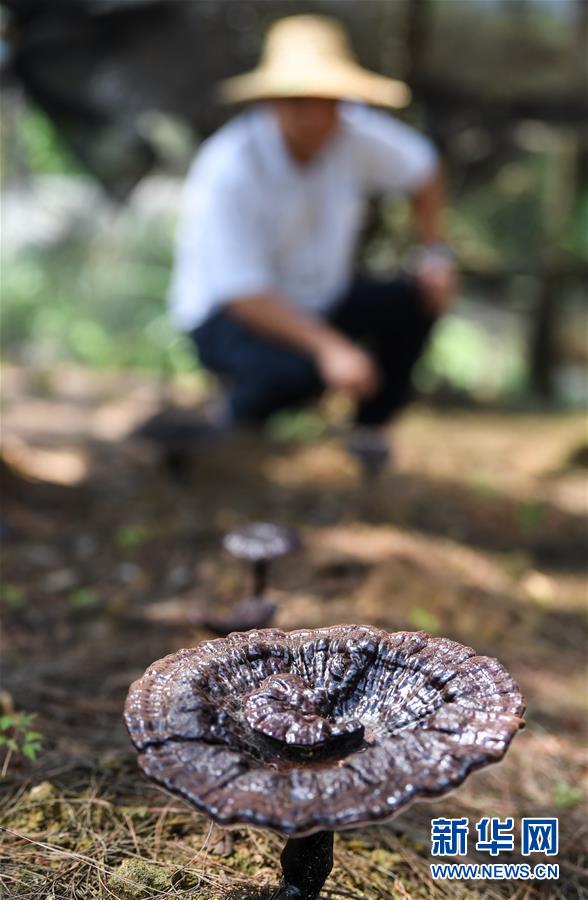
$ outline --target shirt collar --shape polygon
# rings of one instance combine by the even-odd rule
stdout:
[[[286,145],[275,114],[269,106],[260,104],[250,114],[252,118],[256,151],[262,160],[265,171],[280,178],[288,178],[293,179],[300,178],[315,171],[324,159],[333,153],[335,146],[340,139],[343,125],[341,120],[338,134],[334,135],[328,146],[323,149],[317,158],[307,167],[297,165],[293,159]]]

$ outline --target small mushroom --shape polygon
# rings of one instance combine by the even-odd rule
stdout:
[[[276,605],[268,599],[252,597],[238,602],[233,606],[228,614],[209,612],[204,612],[192,618],[193,624],[204,627],[216,635],[225,636],[235,631],[247,631],[253,628],[263,628],[270,624],[276,612]]]
[[[271,624],[276,608],[275,604],[263,596],[267,585],[267,577],[271,561],[296,549],[300,543],[296,533],[283,527],[269,523],[253,523],[228,533],[223,540],[223,546],[236,558],[247,560],[253,564],[253,596],[236,603],[228,614],[205,612],[197,616],[194,622],[221,636],[226,636],[232,632],[263,628]]]
[[[253,597],[261,597],[264,593],[266,588],[270,565],[272,561],[293,551],[298,548],[300,544],[298,536],[291,530],[268,522],[260,522],[246,525],[227,534],[223,542],[225,549],[235,557],[253,563]]]
[[[274,629],[237,633],[177,652],[155,663],[129,688],[124,719],[146,775],[187,800],[221,826],[244,824],[274,830],[288,838],[281,857],[283,880],[278,899],[315,900],[332,868],[333,832],[338,830],[386,820],[420,798],[439,797],[461,784],[470,772],[501,759],[522,723],[525,704],[517,686],[497,660],[476,655],[473,649],[423,632],[388,633],[376,628],[351,625],[287,633]]]

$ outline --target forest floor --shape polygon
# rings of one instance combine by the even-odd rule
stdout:
[[[324,898],[581,898],[588,892],[586,808],[581,786],[586,762],[586,466],[583,423],[577,416],[434,410],[416,405],[395,429],[396,467],[375,486],[364,485],[334,436],[286,442],[247,434],[197,456],[187,484],[173,483],[151,450],[126,437],[135,424],[158,406],[158,386],[148,378],[101,376],[72,367],[43,380],[11,368],[5,375],[3,419],[4,487],[2,712],[32,712],[44,745],[34,762],[13,753],[4,763],[0,808],[0,896],[36,900],[187,897],[221,900],[269,900],[276,884],[281,838],[243,828],[224,833],[181,802],[145,782],[120,717],[128,685],[154,660],[210,636],[192,624],[198,612],[247,594],[247,572],[221,550],[221,537],[232,525],[262,518],[300,529],[304,550],[276,565],[271,588],[279,606],[275,625],[287,629],[347,623],[372,623],[390,630],[422,629],[472,645],[479,653],[498,657],[520,685],[528,701],[527,728],[517,736],[504,762],[472,776],[457,792],[434,803],[419,803],[387,825],[347,832],[336,839],[334,869],[325,887]],[[514,817],[517,840],[522,816],[559,816],[560,848],[557,859],[531,858],[531,862],[559,862],[558,882],[442,882],[430,877],[430,821],[433,816],[468,817],[471,831],[482,816]],[[523,861],[517,850],[499,856],[499,862]],[[471,849],[466,861],[497,861]]]

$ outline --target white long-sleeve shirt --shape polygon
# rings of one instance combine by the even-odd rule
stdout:
[[[437,165],[437,156],[431,140],[387,114],[362,106],[342,104],[338,131],[312,162],[301,166],[290,156],[271,106],[255,107],[236,117],[205,142],[192,165],[186,183],[170,297],[171,316],[178,329],[191,332],[223,304],[261,293],[277,293],[298,308],[321,315],[342,295],[350,283],[357,241],[363,224],[366,199],[380,194],[411,195],[431,178]]]

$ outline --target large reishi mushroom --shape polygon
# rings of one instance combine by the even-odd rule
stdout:
[[[284,879],[279,898],[316,899],[332,867],[333,831],[386,820],[419,798],[437,797],[458,786],[474,770],[501,759],[522,722],[525,704],[517,686],[497,660],[479,656],[469,647],[421,632],[388,633],[373,627],[348,625],[286,633],[275,629],[237,633],[177,652],[153,664],[129,689],[124,718],[144,772],[153,780],[186,799],[220,825],[246,824],[273,830],[289,837],[281,858]]]

